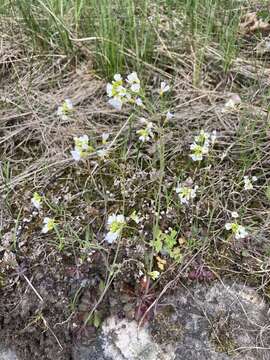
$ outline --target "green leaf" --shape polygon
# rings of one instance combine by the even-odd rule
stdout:
[[[176,245],[177,241],[176,237],[177,235],[177,231],[173,230],[171,230],[170,234],[165,235],[164,237],[164,241],[166,249],[167,250],[169,251],[172,250],[175,245]]]
[[[105,284],[103,280],[100,280],[99,285],[99,289],[101,293],[103,292],[105,288]]]
[[[162,238],[163,236],[162,232],[159,229],[156,234],[155,239],[151,241],[151,244],[155,251],[158,253],[162,250],[163,244]]]

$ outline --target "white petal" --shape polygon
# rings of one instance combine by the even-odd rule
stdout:
[[[47,224],[45,225],[44,225],[41,231],[41,232],[45,234],[46,233],[48,232],[48,228]]]
[[[161,92],[163,93],[169,91],[170,87],[166,82],[161,82]]]
[[[143,103],[141,98],[136,98],[135,101],[136,105],[139,106],[143,106]]]
[[[114,222],[118,219],[117,218],[116,214],[113,214],[109,216],[108,219],[107,223],[109,226]]]
[[[226,231],[227,230],[231,230],[232,228],[232,223],[226,223],[225,226]]]
[[[63,110],[62,106],[59,106],[57,110],[57,115],[60,116],[63,114]]]
[[[135,83],[133,84],[132,84],[130,88],[131,90],[132,91],[136,93],[140,91],[140,84],[139,83]]]
[[[90,138],[86,135],[81,135],[83,136],[79,137],[79,140],[83,142],[88,143],[89,139]]]
[[[117,215],[116,220],[118,221],[116,222],[125,223],[125,217],[122,215]]]
[[[257,181],[257,177],[256,176],[252,176],[252,181],[255,182]]]
[[[189,155],[191,157],[193,161],[201,161],[202,159],[202,155],[198,155],[193,154]]]
[[[113,96],[112,92],[113,88],[112,84],[108,83],[106,89],[107,94],[110,98],[111,97]]]
[[[135,82],[139,82],[141,80],[139,80],[136,72],[133,72],[127,76],[127,82],[131,83]]]
[[[110,135],[109,133],[102,133],[102,141],[104,145],[107,141]]]
[[[142,135],[142,136],[139,137],[139,139],[141,142],[145,142],[146,141],[146,137]]]
[[[114,76],[114,80],[117,81],[121,81],[122,80],[122,76],[119,74],[115,74]]]
[[[118,233],[108,232],[106,235],[105,240],[110,244],[112,244],[117,238],[119,234]]]
[[[69,99],[65,99],[65,104],[66,104],[68,109],[70,110],[73,109],[73,104],[71,100]]]
[[[238,218],[239,216],[237,212],[235,211],[231,212],[232,219],[233,218]]]
[[[172,119],[174,116],[171,112],[167,112],[166,117],[166,118],[168,121]]]
[[[68,119],[68,115],[67,115],[63,113],[61,116],[61,118],[63,121],[67,121]]]
[[[122,107],[122,102],[121,100],[114,97],[115,98],[113,98],[108,101],[111,106],[120,111]]]
[[[35,198],[34,200],[32,197],[31,202],[35,208],[39,210],[41,206],[40,202],[35,200]]]
[[[71,154],[73,158],[75,161],[79,161],[81,159],[81,155],[80,151],[74,150],[70,152],[72,153]]]
[[[188,204],[188,199],[185,197],[180,197],[180,202],[183,204]]]

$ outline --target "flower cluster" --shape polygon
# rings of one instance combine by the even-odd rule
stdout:
[[[235,221],[230,223],[226,223],[225,226],[226,230],[231,230],[236,239],[240,239],[245,238],[248,234],[248,233],[245,228],[245,227],[237,223],[236,219]],[[237,219],[239,216],[237,212],[232,212],[231,214],[232,218]]]
[[[192,150],[192,152],[190,155],[193,161],[201,161],[205,155],[209,153],[210,146],[214,144],[216,140],[216,131],[213,131],[212,134],[208,133],[203,130],[201,130],[198,136],[195,137],[194,141],[190,146],[190,150]]]
[[[120,236],[123,229],[126,223],[126,221],[124,215],[119,215],[113,214],[109,216],[107,223],[108,232],[106,235],[105,240],[109,243],[111,244]]]
[[[140,81],[138,77],[136,72],[132,72],[132,73],[128,75],[126,81],[126,85],[124,82],[120,74],[115,74],[112,83],[107,83],[107,95],[110,97],[109,104],[116,109],[120,111],[124,103],[128,103],[135,104],[139,106],[143,106],[142,100],[139,96],[141,89]]]
[[[85,158],[94,151],[94,148],[90,145],[89,144],[89,139],[87,135],[85,135],[78,137],[74,137],[75,146],[71,153],[72,156],[75,161],[78,161]]]
[[[187,204],[193,199],[196,197],[196,192],[198,188],[198,187],[196,184],[194,187],[183,184],[180,184],[176,189],[176,193],[177,193],[180,200],[181,204]]]
[[[68,119],[68,116],[72,113],[73,109],[73,105],[71,100],[69,99],[65,99],[62,105],[58,107],[57,111],[57,115],[64,121]]]
[[[142,118],[140,119],[141,123],[145,125],[144,128],[140,129],[136,132],[139,136],[139,140],[142,142],[144,142],[149,141],[152,137],[153,139],[154,135],[152,131],[153,129],[153,123],[148,121],[144,118]]]

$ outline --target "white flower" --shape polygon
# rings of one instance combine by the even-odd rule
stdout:
[[[257,181],[257,177],[256,176],[252,176],[252,181],[255,182]]]
[[[241,103],[241,99],[239,95],[235,94],[233,94],[230,99],[226,102],[223,109],[222,110],[223,113],[228,111],[233,110],[235,109],[237,105]]]
[[[106,144],[109,137],[110,136],[109,133],[102,133],[102,144],[105,145]]]
[[[177,189],[176,187],[176,192],[178,195],[181,203],[183,204],[187,204],[193,199],[196,197],[196,193],[198,188],[197,184],[194,188],[188,186],[180,185],[178,185]]]
[[[125,218],[123,215],[119,215],[113,214],[111,215],[110,215],[107,222],[107,226],[109,231],[106,235],[105,238],[105,240],[111,244],[113,242],[119,237],[126,223]]]
[[[236,211],[232,211],[231,214],[232,218],[238,218],[239,216],[239,215]]]
[[[130,90],[133,92],[138,93],[140,90],[140,81],[138,77],[136,72],[132,72],[131,74],[127,76],[127,81],[130,86]]]
[[[226,230],[231,230],[237,240],[238,239],[245,238],[248,234],[248,233],[245,228],[237,223],[226,223],[225,226]]]
[[[166,120],[169,121],[174,117],[174,113],[173,115],[172,113],[168,111],[166,115]]]
[[[97,151],[97,155],[102,159],[104,160],[107,156],[108,157],[109,152],[108,151],[107,149],[101,149]]]
[[[87,150],[89,146],[88,141],[89,143],[89,137],[87,135],[83,135],[79,137],[74,137],[75,147],[80,148],[82,150]]]
[[[63,121],[68,119],[68,115],[72,112],[73,108],[73,105],[71,100],[69,99],[65,99],[62,105],[58,107],[57,111],[57,115],[61,117]]]
[[[160,96],[163,96],[164,93],[169,91],[170,90],[170,86],[164,81],[165,82],[161,82],[161,85],[159,91]]]
[[[115,74],[114,77],[114,81],[111,82],[113,83],[108,83],[106,88],[107,92],[107,94],[111,99],[109,100],[109,104],[116,109],[120,111],[122,107],[123,101],[124,103],[124,98],[127,94],[127,90],[124,87],[122,78],[120,74]]]
[[[257,177],[255,176],[254,176],[250,179],[248,176],[244,176],[244,190],[252,190],[253,188],[253,184],[251,183],[257,181]]]
[[[121,96],[125,96],[126,92],[126,90],[124,86],[123,87],[123,82],[122,78],[120,74],[116,74],[115,76],[114,74],[114,81],[111,82],[113,83],[108,83],[106,88],[107,92],[107,95],[110,97]]]
[[[232,228],[233,223],[226,223],[225,226],[226,231],[227,230],[231,230]]]
[[[138,106],[142,107],[143,105],[142,99],[139,97],[138,96],[135,100],[135,104]]]
[[[31,202],[35,208],[39,210],[41,207],[42,199],[40,195],[36,192],[33,195],[33,196],[31,200]]]
[[[46,233],[54,229],[55,225],[55,220],[51,218],[47,217],[45,217],[43,221],[44,226],[43,227],[41,231],[42,233]]]
[[[149,141],[152,137],[153,139],[154,135],[152,131],[153,125],[153,123],[152,122],[148,122],[146,119],[142,118],[141,117],[141,122],[146,122],[146,127],[137,131],[136,133],[139,135],[139,140],[142,142]]]
[[[201,161],[203,158],[203,156],[208,154],[209,153],[210,143],[210,141],[213,146],[216,140],[216,131],[213,131],[211,135],[210,133],[203,131],[205,130],[200,130],[200,131],[199,135],[195,136],[194,140],[196,140],[190,146],[191,151],[192,149],[192,154],[188,155],[191,157],[193,161]]]
[[[189,155],[192,159],[194,161],[201,161],[203,159],[203,155],[204,155],[208,154],[209,150],[208,146],[202,146],[198,144],[194,143],[190,145],[190,149],[191,149],[193,153]]]

